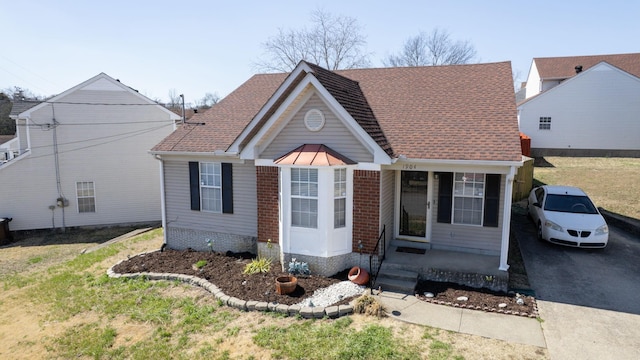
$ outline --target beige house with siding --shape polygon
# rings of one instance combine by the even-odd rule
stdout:
[[[515,172],[522,163],[510,63],[330,71],[303,61],[289,74],[261,74],[253,76],[214,107],[194,117],[151,150],[162,163],[163,218],[166,244],[169,248],[207,250],[211,240],[216,251],[275,252],[285,264],[294,258],[308,263],[313,273],[329,275],[358,264],[370,269],[369,255],[377,257],[376,265],[384,259],[384,252],[407,247],[423,250],[424,255],[403,266],[412,267],[425,278],[428,271],[420,262],[439,251],[456,254],[475,254],[490,262],[494,270],[506,278],[512,184]]]
[[[19,230],[157,222],[161,220],[160,181],[158,177],[159,162],[147,153],[152,147],[175,130],[175,121],[181,118],[135,90],[102,73],[52,98],[35,105],[31,104],[22,111],[12,113],[17,125],[17,136],[11,144],[11,155],[0,167],[0,217],[13,218],[10,230]]]

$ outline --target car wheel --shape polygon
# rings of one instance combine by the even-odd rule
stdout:
[[[537,239],[540,241],[544,241],[542,233],[542,226],[540,221],[538,222],[537,231]]]

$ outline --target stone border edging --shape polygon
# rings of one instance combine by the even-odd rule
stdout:
[[[426,296],[417,295],[418,300],[423,301],[434,304],[442,305],[464,309],[477,310],[485,312],[519,316],[531,318],[535,318],[539,317],[538,307],[536,299],[532,297],[533,301],[533,309],[531,313],[514,311],[510,310],[506,310],[487,307],[475,306],[463,304],[459,304],[454,302],[450,302],[428,298],[424,297]]]
[[[275,312],[284,314],[288,316],[294,316],[299,315],[304,318],[308,319],[315,318],[320,319],[325,317],[336,318],[352,314],[353,308],[352,304],[344,305],[339,305],[324,307],[312,307],[296,305],[288,305],[271,302],[244,300],[229,296],[225,294],[215,285],[205,279],[190,275],[171,273],[160,273],[146,272],[121,274],[113,271],[114,267],[128,259],[122,259],[107,270],[107,275],[111,278],[134,278],[143,277],[150,280],[168,280],[173,281],[177,280],[188,284],[201,287],[211,293],[214,297],[225,305],[243,311],[252,311]],[[154,251],[146,252],[136,255],[137,256],[159,251],[159,249]]]

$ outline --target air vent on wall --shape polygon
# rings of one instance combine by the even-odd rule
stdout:
[[[316,109],[311,109],[305,114],[304,121],[306,128],[311,131],[318,131],[322,129],[325,123],[325,119],[323,114],[320,110]]]

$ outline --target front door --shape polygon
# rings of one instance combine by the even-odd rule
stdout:
[[[399,237],[407,238],[420,241],[426,241],[427,233],[428,194],[428,172],[420,171],[401,171],[400,175],[399,204]]]

